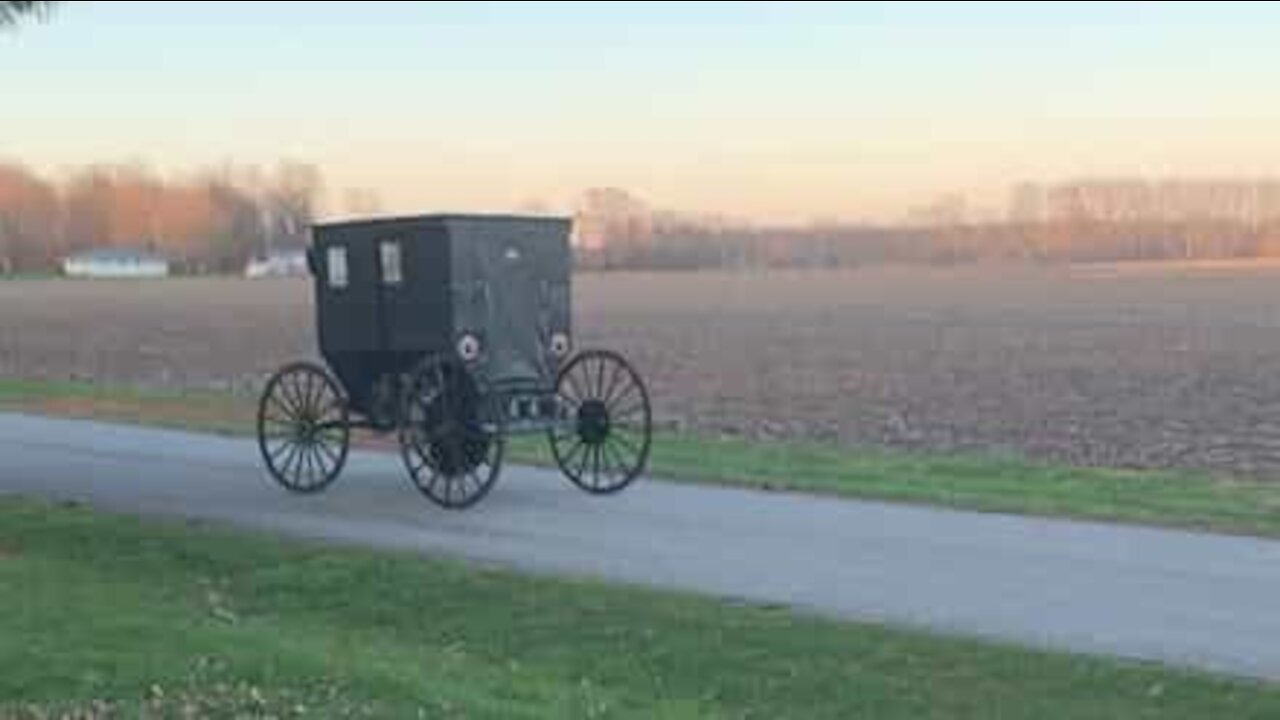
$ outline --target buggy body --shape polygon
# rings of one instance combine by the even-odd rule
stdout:
[[[559,370],[571,343],[571,222],[562,219],[454,215],[382,220],[317,226],[311,251],[320,352],[346,389],[352,409],[385,428],[396,423],[397,381],[427,358],[454,354],[464,361],[479,383],[512,399],[547,399],[554,394]],[[550,418],[546,403],[534,402],[526,415]]]
[[[308,362],[287,365],[268,382],[259,407],[259,436],[263,457],[274,478],[291,490],[314,493],[332,484],[345,463],[352,429],[397,435],[406,465],[419,489],[444,507],[468,507],[489,492],[500,471],[505,437],[511,433],[546,433],[563,472],[581,488],[597,494],[617,492],[634,481],[648,460],[651,422],[648,394],[638,374],[623,357],[603,349],[573,353],[571,221],[561,218],[455,214],[384,218],[316,225],[307,255],[313,288],[317,339],[323,366]]]

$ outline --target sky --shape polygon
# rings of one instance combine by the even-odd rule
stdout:
[[[387,211],[502,211],[531,205],[566,209],[589,186],[624,187],[658,207],[780,222],[893,219],[944,194],[963,193],[977,209],[995,211],[1014,182],[1108,176],[1280,176],[1279,4],[1236,2],[166,2],[69,2],[43,22],[0,33],[0,156],[53,174],[91,162],[136,161],[168,174],[225,162],[272,164],[283,157],[311,161],[323,168],[330,188],[371,188]]]

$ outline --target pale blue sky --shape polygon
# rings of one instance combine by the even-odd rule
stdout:
[[[139,159],[166,171],[228,160],[269,163],[283,156],[314,160],[324,167],[334,187],[374,187],[390,209],[508,209],[534,198],[561,207],[591,184],[624,185],[664,206],[784,219],[890,217],[938,193],[963,190],[979,203],[998,203],[1015,180],[1109,174],[1280,175],[1280,6],[1270,3],[1086,2],[881,2],[871,3],[759,2],[482,3],[70,2],[49,21],[0,35],[0,156],[52,170],[86,162]]]

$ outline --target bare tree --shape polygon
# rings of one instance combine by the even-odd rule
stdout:
[[[324,184],[321,170],[313,164],[296,161],[284,161],[279,164],[267,195],[266,202],[269,221],[268,241],[272,248],[286,248],[301,247],[306,241],[307,229],[316,216],[316,210]]]
[[[0,273],[51,263],[56,251],[52,241],[55,234],[58,217],[58,202],[55,189],[24,167],[0,163]]]
[[[56,3],[48,0],[0,0],[0,27],[16,24],[22,18],[28,16],[41,16],[47,13]]]
[[[642,200],[623,189],[607,187],[590,189],[584,193],[576,213],[577,242],[581,252],[600,256],[606,266],[630,264],[652,237],[652,211]]]

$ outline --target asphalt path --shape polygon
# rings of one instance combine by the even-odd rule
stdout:
[[[827,616],[905,626],[1037,647],[1155,662],[1275,681],[1280,679],[1280,546],[1277,542],[1096,524],[1044,520],[643,481],[622,496],[601,499],[584,496],[553,472],[508,467],[499,486],[480,507],[463,514],[434,509],[411,487],[395,454],[355,452],[341,481],[324,496],[299,498],[276,489],[265,476],[254,442],[107,424],[0,415],[0,494],[79,502],[111,511],[206,520],[319,540],[469,559],[540,573],[564,574],[701,593],[734,601],[786,606]]]

